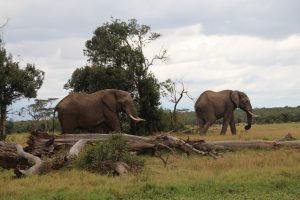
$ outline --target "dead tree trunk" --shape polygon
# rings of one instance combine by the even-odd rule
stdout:
[[[218,151],[235,151],[243,149],[271,149],[283,147],[289,147],[297,149],[300,149],[300,140],[290,141],[269,141],[261,140],[243,141],[239,140],[217,141],[191,140],[186,141],[169,135],[162,135],[149,137],[145,137],[125,134],[121,134],[127,139],[129,151],[140,153],[150,150],[167,148],[176,149],[187,152],[192,153],[192,152],[205,155],[209,155],[209,152],[213,150]],[[78,141],[85,138],[87,143],[107,140],[112,134],[76,134],[54,135],[50,135],[46,133],[32,133],[28,141],[28,146],[26,151],[38,156],[53,154],[57,151],[65,148],[69,149]]]
[[[26,149],[26,151],[38,156],[55,154],[56,151],[63,149],[70,149],[77,141],[82,140],[88,143],[93,143],[99,141],[104,141],[108,139],[112,134],[74,134],[54,135],[50,135],[46,133],[33,133],[30,137],[28,141],[28,146]],[[185,141],[181,139],[168,135],[161,135],[150,137],[146,137],[124,134],[121,135],[126,138],[129,151],[135,152],[138,154],[151,150],[156,150],[165,149],[172,150],[170,149],[179,150],[188,153],[193,153],[203,155],[208,155],[214,157],[213,153],[209,152],[210,149],[202,150],[197,148],[204,144],[204,141]],[[196,149],[193,145],[198,144],[198,146]]]
[[[27,159],[20,156],[17,152],[15,146],[15,144],[6,143],[2,141],[0,141],[0,166],[5,169],[13,169],[17,168],[24,169],[29,166],[29,163]]]

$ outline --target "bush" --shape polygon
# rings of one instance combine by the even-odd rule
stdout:
[[[103,174],[113,174],[114,170],[112,169],[111,164],[115,162],[124,162],[130,166],[130,170],[135,172],[140,170],[144,166],[144,161],[136,156],[131,154],[128,150],[127,142],[125,138],[120,134],[115,134],[110,136],[110,137],[107,141],[95,143],[97,144],[93,146],[88,146],[81,154],[76,161],[79,168],[89,170],[87,171],[97,172]]]

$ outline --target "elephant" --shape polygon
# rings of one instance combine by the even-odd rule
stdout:
[[[246,112],[247,116],[247,124],[244,128],[248,131],[251,127],[252,121],[252,117],[258,116],[253,113],[252,106],[248,97],[245,93],[240,91],[227,90],[219,91],[220,92],[209,91],[209,90],[202,93],[197,100],[194,106],[198,125],[200,130],[200,134],[205,134],[210,126],[218,119],[223,118],[223,123],[222,128],[220,134],[222,135],[226,133],[228,125],[230,124],[231,133],[236,135],[236,128],[234,120],[234,109],[239,108]]]
[[[62,134],[69,133],[73,133],[75,129],[91,129],[99,128],[104,122],[112,131],[121,132],[121,127],[118,115],[121,112],[125,112],[132,120],[132,122],[136,123],[144,120],[138,117],[136,108],[135,108],[133,100],[129,93],[125,91],[114,89],[104,89],[90,94],[86,93],[72,93],[63,98],[55,107],[54,112],[57,112]]]

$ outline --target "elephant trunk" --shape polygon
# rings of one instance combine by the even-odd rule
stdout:
[[[251,128],[252,122],[252,115],[251,113],[250,115],[251,111],[247,111],[247,124],[244,128],[246,129],[244,130],[249,130]]]

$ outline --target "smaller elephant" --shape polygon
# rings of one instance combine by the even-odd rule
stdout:
[[[248,124],[244,127],[247,130],[251,129],[252,117],[256,117],[252,110],[252,106],[248,97],[244,92],[239,91],[225,90],[218,92],[210,91],[206,91],[202,93],[198,99],[195,104],[195,109],[197,120],[200,130],[200,134],[205,134],[210,126],[218,119],[223,118],[223,123],[222,128],[220,134],[225,134],[227,130],[228,125],[230,124],[231,133],[236,135],[236,128],[234,120],[234,109],[239,108],[246,112]]]
[[[55,108],[55,112],[57,111],[62,133],[73,133],[75,129],[99,129],[104,123],[113,131],[121,131],[120,120],[119,122],[118,112],[124,112],[131,118],[133,122],[143,121],[143,119],[139,118],[132,98],[128,92],[120,90],[112,89],[105,89],[90,94],[84,93],[74,93],[70,94],[64,98],[59,102]]]

